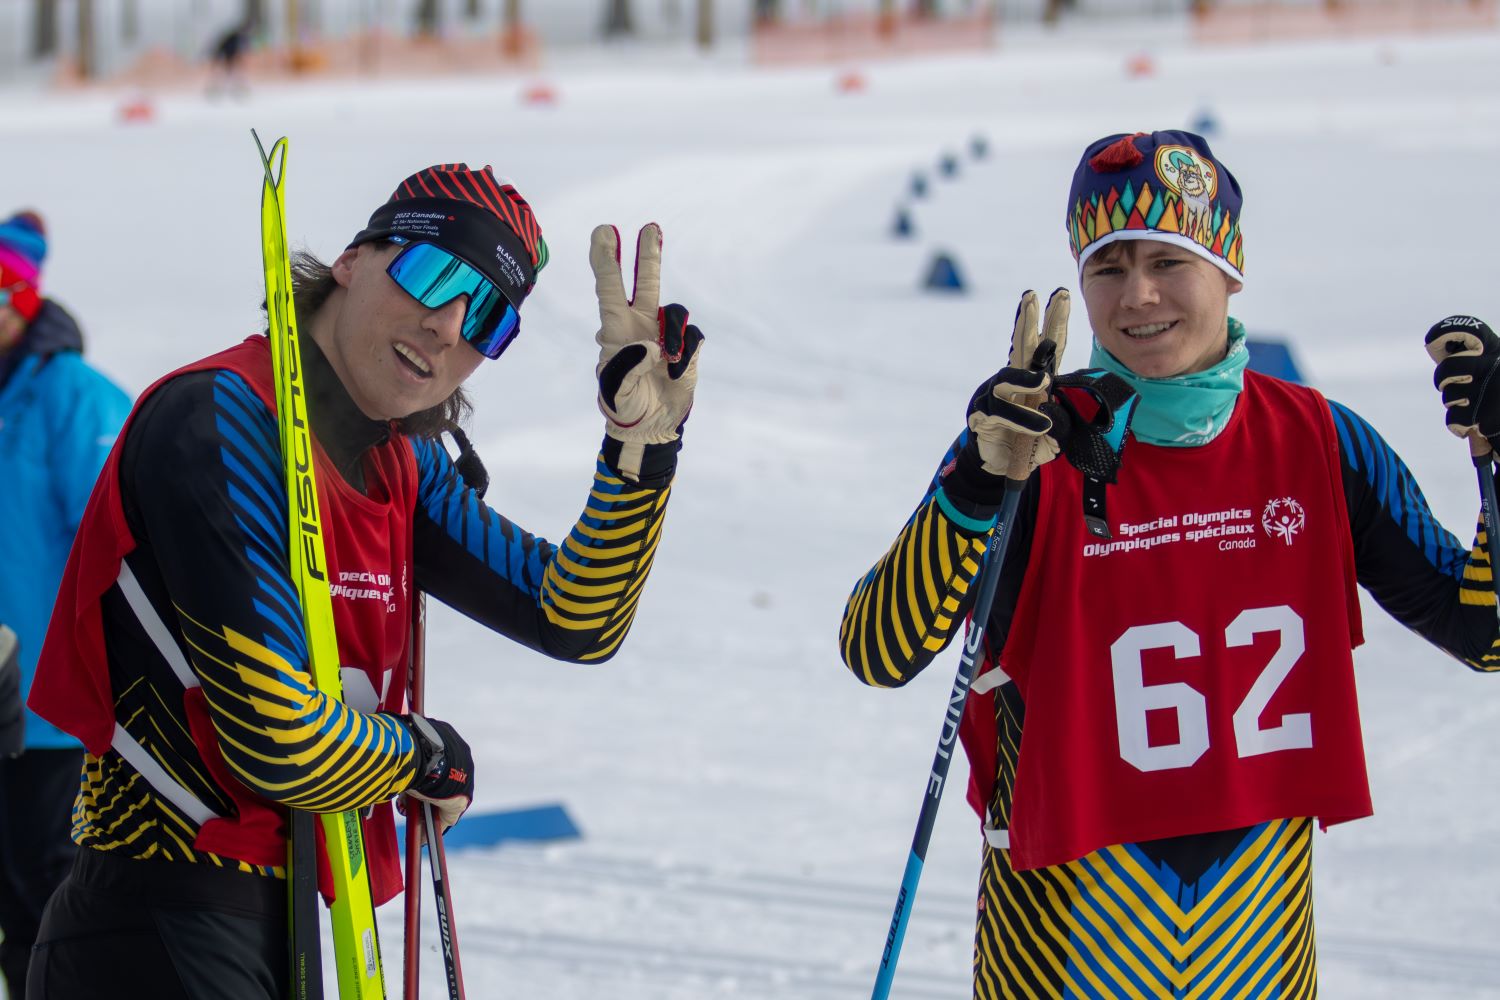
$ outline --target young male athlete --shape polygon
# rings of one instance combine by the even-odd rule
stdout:
[[[865,684],[899,687],[927,665],[962,623],[1008,477],[1025,483],[962,732],[973,775],[969,798],[984,819],[985,840],[974,956],[974,997],[1313,997],[1317,988],[1309,867],[1313,817],[1326,826],[1371,814],[1350,653],[1362,640],[1357,583],[1394,617],[1478,671],[1500,670],[1489,558],[1478,543],[1469,551],[1436,522],[1403,462],[1362,418],[1313,390],[1247,371],[1244,328],[1227,311],[1244,278],[1240,187],[1202,138],[1182,131],[1110,136],[1087,147],[1072,182],[1066,224],[1094,339],[1092,368],[1121,377],[1139,396],[1117,483],[1106,487],[1057,456],[1063,408],[1035,373],[1008,367],[982,385],[926,496],[885,556],[853,588],[839,635],[844,662]],[[1473,392],[1500,363],[1500,340],[1471,317],[1450,317],[1430,333],[1453,429],[1489,446],[1476,426],[1500,441],[1500,391]],[[1043,331],[1065,331],[1069,298],[1060,291],[1048,305]],[[1018,336],[1036,323],[1033,298],[1018,317]],[[1110,538],[1088,531],[1101,500]]]
[[[520,331],[518,312],[549,255],[530,205],[489,170],[448,163],[407,177],[330,266],[304,255],[294,262],[294,283],[345,702],[334,701],[311,683],[296,590],[289,576],[286,506],[268,341],[260,335],[167,376],[143,394],[97,485],[73,551],[30,702],[36,711],[81,739],[87,751],[72,833],[81,848],[71,874],[49,904],[31,964],[32,1000],[110,996],[243,1000],[284,997],[288,988],[285,874],[287,810],[370,810],[363,827],[374,900],[383,903],[401,890],[400,864],[389,801],[403,792],[434,801],[450,826],[473,798],[473,764],[467,744],[448,724],[431,721],[441,740],[423,738],[405,712],[410,602],[417,587],[522,645],[568,661],[603,661],[620,648],[651,566],[693,392],[701,335],[678,304],[658,310],[661,232],[652,224],[639,233],[633,299],[622,286],[617,231],[596,229],[591,246],[602,322],[597,373],[606,433],[581,517],[559,546],[527,533],[467,489],[440,439],[468,409],[461,386],[486,358],[498,358]]]

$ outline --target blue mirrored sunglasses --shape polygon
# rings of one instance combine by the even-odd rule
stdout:
[[[498,358],[519,333],[519,314],[492,281],[475,268],[442,248],[429,243],[408,243],[392,240],[403,247],[387,266],[387,274],[408,294],[429,309],[441,308],[460,295],[467,296],[467,304],[461,334],[467,342],[487,358]]]

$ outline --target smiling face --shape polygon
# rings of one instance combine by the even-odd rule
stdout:
[[[437,309],[426,308],[400,288],[385,270],[399,248],[387,243],[367,243],[343,252],[331,266],[337,287],[313,318],[312,334],[358,408],[369,418],[383,420],[401,419],[442,404],[478,367],[484,357],[459,335],[468,301],[462,296]]]
[[[1142,239],[1117,241],[1102,248],[1086,259],[1081,278],[1082,291],[1093,332],[1099,343],[1130,370],[1147,378],[1161,378],[1206,370],[1224,358],[1228,347],[1228,297],[1242,289],[1241,283],[1195,253],[1166,241]]]

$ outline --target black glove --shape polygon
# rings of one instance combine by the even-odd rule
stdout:
[[[1037,468],[1056,457],[1061,443],[1051,434],[1054,425],[1047,411],[1051,378],[1065,345],[1070,307],[1069,292],[1058,288],[1050,297],[1043,315],[1037,296],[1031,289],[1024,292],[1016,311],[1007,366],[981,384],[969,401],[966,418],[970,433],[954,464],[943,473],[943,484],[950,497],[981,505],[999,505],[1007,482],[1024,483]]]
[[[1477,458],[1489,453],[1500,434],[1500,380],[1500,338],[1482,321],[1472,316],[1455,315],[1443,319],[1429,330],[1425,338],[1426,349],[1436,364],[1434,383],[1441,393],[1446,410],[1448,430],[1457,436],[1469,438],[1471,453]]]
[[[453,826],[472,802],[474,785],[472,753],[468,745],[450,724],[413,713],[399,718],[409,730],[418,753],[418,765],[416,778],[407,790],[408,795],[433,805],[438,811],[439,833]]]

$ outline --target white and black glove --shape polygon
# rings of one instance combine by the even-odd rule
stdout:
[[[416,776],[405,794],[434,806],[440,834],[455,824],[472,802],[474,790],[474,770],[472,754],[468,745],[450,724],[413,713],[398,717],[408,728],[417,750],[418,767]]]
[[[627,481],[640,482],[646,446],[676,443],[691,410],[697,375],[698,350],[704,338],[698,327],[688,324],[688,310],[677,303],[659,309],[662,234],[659,226],[652,222],[641,229],[637,241],[633,291],[627,299],[622,278],[619,231],[609,224],[597,227],[591,236],[590,261],[595,276],[601,326],[596,338],[601,350],[596,372],[599,382],[599,406],[606,419],[606,435],[620,444],[616,469]]]
[[[1500,338],[1482,321],[1472,316],[1456,315],[1443,319],[1429,330],[1425,338],[1426,349],[1436,365],[1434,384],[1441,394],[1447,413],[1447,428],[1456,436],[1468,439],[1472,456],[1477,460],[1493,451],[1500,434]]]
[[[1066,289],[1057,289],[1050,297],[1039,325],[1040,308],[1035,291],[1024,292],[1015,315],[1008,365],[982,384],[970,400],[967,420],[975,450],[985,473],[1024,483],[1037,468],[1059,455],[1059,442],[1049,434],[1054,423],[1042,406],[1048,401],[1051,378],[1065,347],[1071,299]]]

